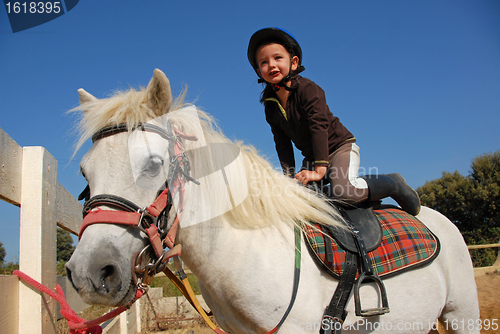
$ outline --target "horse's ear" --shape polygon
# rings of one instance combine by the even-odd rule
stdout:
[[[155,69],[154,74],[146,89],[147,99],[147,103],[150,108],[159,116],[163,115],[167,112],[171,105],[172,101],[172,96],[171,92],[170,83],[168,79],[164,73],[160,69]]]
[[[78,91],[79,95],[79,100],[81,105],[85,103],[97,100],[97,98],[92,95],[84,90],[85,89],[80,88]]]

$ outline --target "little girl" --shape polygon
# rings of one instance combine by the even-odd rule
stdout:
[[[297,75],[305,69],[302,65],[302,51],[296,39],[290,33],[278,28],[265,28],[254,33],[249,42],[247,55],[250,63],[259,77],[259,82],[266,83],[261,100],[265,107],[266,119],[271,128],[280,162],[285,174],[294,177],[304,185],[315,182],[321,185],[330,183],[330,195],[350,203],[358,203],[368,200],[374,201],[390,196],[408,213],[415,215],[420,211],[420,200],[415,190],[408,186],[400,174],[358,176],[360,160],[359,150],[354,136],[331,112],[326,102],[324,91],[312,81]],[[292,143],[299,149],[304,157],[301,170],[295,174],[295,163]]]

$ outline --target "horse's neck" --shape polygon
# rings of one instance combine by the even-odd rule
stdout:
[[[251,229],[247,228],[239,228],[221,218],[217,218],[207,222],[179,229],[178,241],[182,244],[182,258],[187,265],[207,287],[223,276],[226,281],[220,282],[227,288],[232,285],[239,286],[245,281],[261,272],[265,275],[265,271],[274,270],[279,267],[281,262],[288,258],[293,264],[294,242],[293,228],[289,225],[279,228],[275,225],[267,227]],[[220,286],[211,286],[215,289],[220,288]]]

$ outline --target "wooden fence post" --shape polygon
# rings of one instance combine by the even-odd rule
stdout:
[[[23,147],[21,196],[20,241],[20,255],[19,260],[20,270],[51,289],[55,289],[56,279],[56,212],[57,178],[58,163],[54,157],[42,147]],[[19,333],[42,334],[57,333],[57,328],[55,320],[56,308],[56,302],[49,297],[31,289],[20,282],[19,287]]]
[[[497,258],[495,262],[492,266],[499,266],[500,268],[500,247],[498,247],[497,250]],[[500,240],[498,242],[500,245]]]
[[[0,199],[20,207],[21,195],[21,189],[20,184],[22,173],[22,148],[4,131],[0,127]]]
[[[136,324],[136,331],[137,333],[141,333],[142,326],[141,321],[141,299],[139,299],[135,302]]]
[[[51,154],[42,147],[21,147],[0,127],[0,199],[21,207],[20,228],[20,247],[19,258],[20,270],[50,289],[54,289],[56,282],[56,252],[57,246],[56,225],[74,234],[78,233],[82,218],[82,206],[57,180],[58,163]],[[1,276],[0,281],[0,333],[13,334],[22,333],[51,334],[57,332],[55,320],[57,303],[49,297],[29,288],[14,276]],[[67,301],[76,312],[83,309],[81,299],[71,287],[65,294]]]

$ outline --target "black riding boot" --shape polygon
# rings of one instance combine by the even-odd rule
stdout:
[[[401,175],[397,173],[385,174],[360,176],[367,181],[370,194],[369,195],[369,200],[374,201],[389,197],[393,198],[401,207],[405,211],[412,215],[417,215],[420,210],[420,200],[417,192],[409,186]]]

